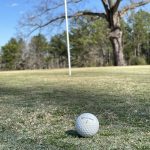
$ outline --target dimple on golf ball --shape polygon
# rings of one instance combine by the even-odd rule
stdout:
[[[76,130],[78,133],[80,135],[84,137],[89,137],[94,135],[98,132],[99,128],[99,122],[95,115],[94,115],[90,113],[84,113],[82,114],[77,118],[75,126]]]

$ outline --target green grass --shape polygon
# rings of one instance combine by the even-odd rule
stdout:
[[[57,70],[18,71],[6,72],[0,72],[0,150],[55,150],[59,149],[66,150],[150,150],[150,66],[134,66],[132,67],[117,67],[95,68],[91,68],[73,69],[73,76],[68,78],[67,71],[63,69]],[[74,130],[75,119],[80,113],[89,112],[95,114],[98,118],[100,122],[100,130],[94,137],[88,138],[80,138]]]

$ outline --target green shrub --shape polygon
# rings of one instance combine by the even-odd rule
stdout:
[[[146,65],[147,64],[145,58],[143,57],[137,57],[135,56],[131,58],[130,61],[130,65]]]

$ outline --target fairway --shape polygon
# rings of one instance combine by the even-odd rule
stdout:
[[[72,73],[72,77],[68,77],[68,69],[24,71],[12,71],[0,72],[0,150],[55,150],[59,149],[66,150],[150,150],[150,66],[134,66],[130,67],[110,67],[73,69]],[[85,112],[93,113],[100,120],[100,130],[96,135],[90,138],[80,138],[74,130],[75,118],[79,115]]]

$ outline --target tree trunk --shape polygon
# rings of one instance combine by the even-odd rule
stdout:
[[[110,40],[112,44],[113,49],[114,61],[114,65],[117,66],[124,66],[125,64],[124,56],[123,51],[123,34],[121,29],[120,20],[120,16],[119,18],[118,14],[110,14],[114,17],[110,17],[110,18],[109,22],[111,31],[109,36],[110,38]]]
[[[113,47],[114,63],[115,66],[124,66],[125,64],[123,52],[122,37],[122,31],[120,31],[117,33],[121,36],[114,37],[110,37],[111,42]],[[115,32],[114,30],[113,32]]]

